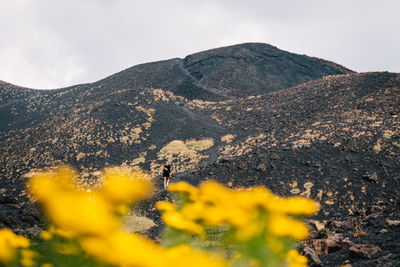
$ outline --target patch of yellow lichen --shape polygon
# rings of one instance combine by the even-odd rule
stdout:
[[[200,152],[207,149],[214,145],[214,140],[211,138],[205,138],[200,140],[193,140],[193,139],[184,141],[180,140],[176,140],[172,141],[166,145],[161,149],[157,155],[158,161],[162,162],[168,160],[171,164],[173,168],[173,172],[177,173],[185,171],[192,169],[196,167],[200,161],[208,157]],[[157,175],[161,174],[161,164],[153,160],[150,167],[152,174]]]
[[[236,135],[228,134],[221,137],[221,142],[227,143],[228,144],[230,143],[235,139]]]

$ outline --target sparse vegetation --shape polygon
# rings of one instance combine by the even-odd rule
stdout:
[[[221,141],[224,142],[228,144],[232,142],[235,138],[236,136],[232,134],[229,134],[225,135],[221,137]]]
[[[182,172],[192,168],[195,168],[199,162],[203,159],[208,157],[200,152],[207,149],[208,149],[214,145],[214,140],[210,138],[205,138],[198,140],[192,140],[194,139],[184,141],[180,140],[175,140],[169,143],[162,148],[157,155],[159,161],[168,160],[173,162],[174,168],[174,172]],[[152,168],[153,173],[158,173],[160,168],[160,164],[154,164]]]

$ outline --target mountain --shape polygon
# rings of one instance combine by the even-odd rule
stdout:
[[[332,62],[303,55],[299,55],[287,52],[270,45],[259,43],[248,43],[214,49],[190,55],[182,59],[177,58],[169,60],[139,65],[133,67],[111,76],[100,82],[106,83],[108,88],[113,87],[150,88],[161,88],[172,92],[176,95],[182,96],[190,100],[196,99],[207,100],[219,100],[263,94],[292,86],[329,75],[352,73],[352,71]]]
[[[166,158],[172,160],[174,181],[185,180],[194,184],[212,178],[232,187],[262,185],[281,195],[303,195],[318,200],[322,207],[321,212],[314,218],[320,225],[325,223],[328,237],[340,231],[354,243],[366,243],[378,245],[381,251],[369,259],[354,259],[353,266],[360,266],[379,260],[382,264],[399,261],[400,253],[396,248],[396,237],[400,237],[399,227],[392,223],[389,227],[387,221],[398,222],[400,217],[397,207],[400,203],[398,188],[400,181],[400,122],[399,118],[400,90],[400,75],[393,73],[355,73],[332,62],[286,52],[269,45],[252,43],[220,48],[197,53],[182,59],[175,59],[136,66],[93,83],[73,86],[61,89],[42,91],[18,87],[4,82],[0,83],[0,225],[22,232],[36,224],[40,226],[40,214],[29,199],[24,187],[25,176],[32,170],[48,167],[58,163],[69,163],[80,170],[85,184],[94,184],[99,171],[107,165],[139,166],[150,173],[159,187],[161,167]],[[155,197],[142,205],[143,213],[158,224],[147,232],[156,237],[161,226],[158,213],[153,210],[154,202],[169,196],[157,190]],[[349,251],[344,249],[319,256],[326,265],[341,265],[348,257]],[[317,250],[313,242],[324,242],[322,230],[318,228],[307,246]],[[354,237],[354,228],[363,230],[367,235]],[[348,229],[327,227],[348,222]]]

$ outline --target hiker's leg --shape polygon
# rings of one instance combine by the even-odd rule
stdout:
[[[166,178],[164,175],[164,189],[165,189],[167,185]]]
[[[170,181],[170,177],[168,177],[167,184],[168,187]]]

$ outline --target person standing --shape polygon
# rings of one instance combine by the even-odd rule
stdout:
[[[165,190],[168,187],[170,179],[171,169],[171,164],[170,166],[169,162],[166,162],[163,168],[164,187]]]

